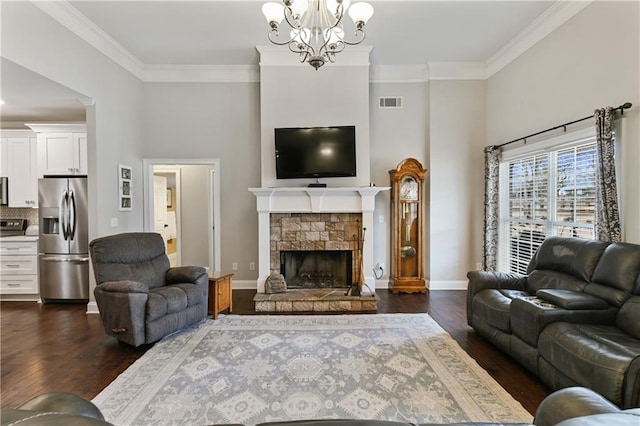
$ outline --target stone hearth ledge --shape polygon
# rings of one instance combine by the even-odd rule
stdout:
[[[256,312],[377,312],[377,303],[379,299],[377,295],[345,296],[346,289],[342,288],[340,289],[290,289],[283,293],[268,294],[262,293],[257,293],[254,298]]]

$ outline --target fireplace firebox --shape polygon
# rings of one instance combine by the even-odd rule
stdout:
[[[280,251],[280,270],[285,279],[288,288],[346,288],[352,284],[352,250],[313,250],[309,251]]]

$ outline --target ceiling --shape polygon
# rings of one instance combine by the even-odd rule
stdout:
[[[140,65],[207,66],[257,66],[259,61],[256,46],[268,45],[268,25],[261,12],[262,1],[248,0],[221,1],[217,0],[193,1],[83,1],[65,2],[85,26],[122,46]],[[369,0],[376,11],[365,28],[367,35],[364,44],[373,47],[370,58],[372,66],[399,65],[424,65],[431,62],[466,62],[485,63],[554,5],[556,1],[489,1]],[[77,100],[83,96],[4,59],[2,63],[0,95],[6,103],[0,107],[0,119],[3,123],[11,121],[78,121],[85,109]]]

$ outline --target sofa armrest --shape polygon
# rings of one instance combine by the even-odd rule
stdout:
[[[473,297],[480,291],[488,289],[502,289],[519,290],[524,291],[527,280],[527,276],[514,273],[505,273],[499,272],[474,270],[467,273],[468,282],[467,295],[467,322],[471,326],[472,311],[471,313]]]
[[[167,284],[194,283],[198,282],[200,278],[207,275],[206,269],[204,267],[196,266],[183,266],[179,267],[173,267],[168,269],[165,280]]]
[[[548,325],[555,322],[561,322],[608,325],[614,324],[617,311],[617,309],[608,306],[607,309],[567,309],[536,297],[514,299],[510,306],[510,314],[512,333],[524,342],[533,347],[537,347],[539,336]]]
[[[609,304],[604,300],[592,295],[585,293],[559,289],[541,289],[536,292],[536,296],[543,300],[567,310],[583,310],[587,309],[598,310],[605,310],[609,308]]]
[[[105,282],[100,284],[95,288],[99,288],[103,291],[107,292],[128,293],[148,293],[149,289],[147,285],[141,282],[125,280],[126,281],[119,281]]]
[[[587,388],[581,387],[569,387],[557,391],[551,394],[544,399],[539,406],[535,414],[534,423],[537,426],[552,426],[571,418],[580,417],[597,414],[619,413],[620,409],[602,396],[595,392]]]
[[[468,283],[468,291],[473,295],[485,289],[508,289],[525,291],[525,285],[527,281],[527,276],[515,273],[508,273],[488,271],[470,271],[467,273]]]

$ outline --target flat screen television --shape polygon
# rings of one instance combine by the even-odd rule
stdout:
[[[356,176],[356,153],[355,126],[333,126],[331,127],[282,128],[275,128],[275,141],[276,175],[278,179],[341,177],[351,177]]]

